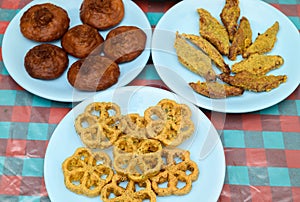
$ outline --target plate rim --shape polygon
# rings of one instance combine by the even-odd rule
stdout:
[[[48,156],[52,155],[48,152],[54,147],[52,141],[54,141],[57,136],[57,133],[63,123],[69,119],[75,119],[71,117],[78,109],[75,108],[82,108],[92,102],[97,101],[102,97],[108,96],[116,90],[122,90],[126,91],[133,92],[142,88],[146,89],[146,91],[150,91],[154,93],[166,93],[170,96],[172,95],[178,97],[181,103],[185,103],[192,107],[200,113],[197,119],[204,119],[209,125],[210,129],[212,129],[214,133],[218,134],[218,133],[212,122],[208,118],[199,108],[182,97],[170,91],[154,87],[148,86],[125,86],[115,89],[111,89],[107,91],[99,93],[86,99],[77,105],[68,112],[56,127],[52,134],[46,149],[44,161],[44,166],[43,170],[44,172],[45,186],[48,193],[49,198],[51,199],[51,193],[49,193],[47,187],[49,188],[49,183],[48,170],[49,166],[48,165],[50,160]],[[220,163],[223,167],[219,168],[221,178],[220,180],[219,187],[215,187],[218,194],[215,197],[216,201],[220,197],[225,181],[226,167],[225,154],[223,145],[220,136],[218,136],[217,142],[211,152],[220,152],[216,155],[221,155],[221,159],[219,159]],[[208,158],[211,153],[209,155],[204,158]],[[70,152],[73,153],[74,151]]]
[[[289,86],[288,91],[283,92],[285,96],[278,97],[270,102],[262,105],[257,106],[257,105],[253,106],[249,109],[243,108],[245,109],[238,109],[232,108],[228,109],[228,105],[230,104],[229,99],[233,99],[236,97],[231,97],[224,99],[215,99],[207,98],[196,93],[196,92],[192,91],[193,97],[186,97],[186,99],[199,107],[209,110],[217,112],[228,113],[241,113],[256,112],[273,106],[283,101],[295,91],[298,87],[300,82],[300,77],[299,80],[295,80],[290,82]],[[165,18],[167,18],[173,10],[179,9],[183,5],[192,4],[190,5],[201,4],[192,0],[186,0],[179,2],[170,8],[160,19],[157,24],[156,28],[153,33],[152,38],[152,43],[151,47],[155,46],[158,37],[157,36],[162,23],[165,23]],[[292,21],[283,13],[278,9],[274,7],[266,2],[258,0],[240,0],[246,2],[256,3],[261,4],[268,9],[270,9],[277,14],[275,15],[280,17],[281,19],[289,23],[288,26],[293,29],[291,30],[294,34],[298,33],[298,30]],[[162,80],[171,90],[180,95],[185,96],[180,92],[178,92],[176,88],[173,86],[162,72],[157,61],[156,55],[161,50],[154,50],[152,47],[151,51],[151,55],[154,66],[159,76]],[[218,107],[214,106],[214,103],[218,103],[223,100],[226,106],[225,109],[222,107]],[[199,96],[206,100],[205,103],[197,98]],[[164,28],[163,26],[161,30],[172,31]],[[300,37],[298,37],[297,43],[300,44]],[[202,2],[207,3],[207,0]],[[252,91],[247,93],[253,93]],[[242,17],[241,15],[239,19]]]
[[[34,5],[47,2],[49,3],[70,5],[72,2],[57,0],[37,0],[27,3],[23,8],[18,11],[9,23],[4,33],[2,43],[2,48],[3,64],[9,75],[20,87],[33,94],[51,101],[68,102],[79,102],[101,91],[91,92],[79,91],[72,87],[71,88],[70,96],[66,97],[57,97],[57,95],[51,94],[52,95],[47,94],[47,90],[43,89],[37,89],[30,87],[35,84],[27,84],[19,78],[22,76],[18,76],[14,74],[11,66],[9,65],[13,63],[8,61],[7,57],[10,47],[9,43],[10,39],[9,33],[13,30],[14,26],[15,25],[19,24],[18,20],[27,9]],[[147,42],[145,50],[142,52],[144,59],[139,63],[135,69],[129,71],[121,78],[112,86],[102,91],[119,87],[126,85],[135,79],[143,70],[146,66],[151,54],[151,50],[150,50],[152,39],[151,25],[146,15],[143,11],[134,1],[130,0],[122,0],[124,4],[128,5],[132,8],[137,9],[141,18],[146,26],[143,28],[147,35]],[[36,42],[32,41],[33,46],[43,43],[57,43],[57,41],[45,42]],[[122,23],[116,26],[131,24],[129,25],[134,25],[134,23],[127,23],[123,24]],[[78,58],[68,55],[70,61],[70,58],[75,58],[75,62]],[[132,75],[132,78],[128,80],[127,78],[129,74]],[[103,31],[99,31],[99,33],[103,32],[107,32],[113,28]],[[73,27],[70,23],[69,29]],[[68,68],[72,65],[69,63]],[[23,40],[27,40],[25,36]],[[68,84],[68,80],[64,82]],[[61,47],[60,43],[58,47]],[[23,61],[23,58],[19,59]],[[27,79],[33,79],[32,77]],[[53,79],[51,82],[55,82]],[[28,50],[31,48],[29,46]],[[70,20],[71,18],[69,13]],[[24,64],[22,67],[24,68]],[[78,96],[75,95],[78,94]]]

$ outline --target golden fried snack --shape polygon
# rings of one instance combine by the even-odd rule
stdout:
[[[49,44],[39,44],[30,49],[26,54],[24,60],[24,65],[25,69],[30,76],[37,79],[48,80],[56,79],[62,75],[68,67],[69,61],[67,53],[62,49],[59,47],[55,45]]]
[[[103,49],[104,54],[108,57],[115,61],[116,63],[120,63],[129,62],[137,58],[144,50],[146,45],[147,37],[146,33],[141,29],[135,26],[120,26],[111,30],[110,30],[106,37]]]
[[[243,88],[246,90],[257,92],[269,91],[275,88],[276,88],[287,80],[287,76],[285,75],[273,76],[275,75],[258,75],[252,74],[247,71],[241,71],[233,76],[222,74],[220,75],[220,79],[229,84],[235,86]]]
[[[67,77],[68,81],[72,86],[78,90],[83,91],[88,91],[93,92],[107,89],[108,88],[117,83],[120,75],[120,69],[119,65],[110,59],[104,56],[98,55],[93,55],[77,61],[72,64],[67,73]]]
[[[249,46],[243,54],[243,57],[246,58],[255,53],[263,54],[268,52],[272,50],[274,46],[277,39],[277,34],[279,30],[279,24],[277,20],[274,24],[263,33],[258,35],[254,42]]]
[[[92,151],[87,148],[78,148],[74,153],[74,154],[66,159],[65,160],[62,165],[62,168],[64,176],[64,182],[66,186],[70,191],[90,197],[94,197],[99,195],[103,187],[110,182],[114,174],[111,168],[111,161],[109,157],[106,153],[102,152],[92,153]]]
[[[81,19],[83,23],[88,24],[100,30],[105,30],[113,27],[120,23],[124,17],[125,12],[124,7],[123,1],[121,0],[84,0],[81,5],[80,10],[80,19]]]
[[[229,46],[230,48],[229,38],[228,34],[224,26],[220,24],[220,22],[215,18],[206,10],[202,8],[198,8],[197,11],[200,17],[200,18],[199,22],[200,26],[199,32],[201,36],[213,44],[219,51],[222,55],[228,55],[229,53]]]
[[[224,73],[230,73],[230,69],[228,65],[225,62],[222,55],[220,53],[210,42],[203,38],[203,37],[191,34],[184,34],[184,32],[181,36],[190,41],[198,47],[209,56],[219,69]]]
[[[176,195],[182,195],[186,194],[190,192],[192,188],[192,182],[198,180],[199,171],[198,166],[195,162],[190,159],[190,155],[189,151],[188,151],[173,147],[164,148],[162,152],[162,156],[165,160],[166,163],[164,164],[161,172],[157,175],[151,178],[150,179],[152,183],[152,187],[155,193],[159,196],[168,196],[173,194]],[[186,185],[179,189],[178,185],[179,181]],[[167,188],[161,188],[160,185],[167,182]],[[175,159],[180,158],[180,163]],[[186,172],[189,171],[189,174]]]
[[[231,60],[235,60],[237,56],[238,55],[243,54],[248,47],[252,44],[252,31],[250,25],[250,24],[247,18],[243,16],[240,21],[240,24],[237,31],[234,36],[231,46],[230,46],[228,58]]]
[[[96,103],[92,103],[86,107],[84,112],[76,117],[75,122],[75,129],[82,141],[88,148],[97,149],[104,149],[110,147],[117,140],[119,136],[124,130],[121,121],[120,110],[118,106],[114,103],[98,102],[94,102]]]
[[[223,8],[220,15],[221,20],[223,23],[227,31],[229,36],[229,40],[232,41],[235,34],[237,30],[238,24],[239,23],[237,23],[240,16],[239,0],[226,0],[225,6]]]
[[[124,130],[123,132],[125,135],[135,137],[141,139],[145,139],[147,138],[146,133],[146,124],[144,119],[145,118],[136,113],[132,113],[123,116],[121,121],[124,126]]]
[[[23,35],[27,38],[39,42],[47,42],[56,40],[62,37],[69,27],[70,21],[68,14],[64,9],[60,7],[50,3],[45,3],[41,4],[38,4],[31,7],[21,16],[20,23],[20,30]]]
[[[148,179],[142,182],[136,182],[132,180],[125,176],[119,174],[115,174],[112,180],[112,182],[103,187],[102,191],[101,192],[101,197],[102,201],[107,202],[141,202],[145,200],[149,200],[151,202],[156,202],[156,195],[153,191],[151,187],[151,183]],[[126,183],[126,187],[119,185],[122,183]],[[114,195],[114,197],[110,198],[111,195]],[[138,187],[139,189],[136,188]]]
[[[284,59],[281,56],[277,55],[268,55],[252,54],[247,58],[237,63],[233,64],[231,68],[232,72],[237,73],[245,70],[253,74],[263,75],[274,69],[278,68],[284,63]]]
[[[183,104],[179,104],[172,100],[168,99],[163,99],[157,104],[165,114],[162,119],[158,117],[160,116],[155,116],[155,118],[149,113],[146,112],[144,116],[147,121],[147,125],[146,128],[148,137],[151,138],[161,141],[164,145],[171,146],[169,145],[176,146],[180,144],[192,135],[194,131],[194,125],[191,119],[191,111],[187,105]],[[152,107],[150,107],[145,111],[152,110]]]
[[[194,91],[200,94],[210,98],[224,98],[232,96],[239,96],[243,94],[244,90],[241,88],[224,84],[223,84],[216,82],[201,82],[199,81],[195,83],[194,82],[190,82],[189,84]]]
[[[217,79],[216,78],[216,74],[213,69],[211,63],[211,59],[200,50],[195,48],[188,43],[184,38],[180,36],[178,32],[176,32],[176,36],[174,46],[178,59],[179,62],[185,67],[191,71],[199,75],[204,77],[205,79],[209,81]]]
[[[101,51],[101,45],[104,41],[104,38],[99,34],[98,30],[93,27],[86,24],[81,24],[75,26],[71,28],[66,32],[62,38],[61,43],[63,49],[71,55],[78,58],[83,58],[87,57],[91,53],[95,54],[99,54]]]
[[[114,144],[113,152],[114,158],[113,165],[116,171],[120,174],[127,175],[131,180],[136,181],[143,181],[157,174],[161,168],[163,163],[161,157],[162,146],[160,142],[156,140],[148,139],[141,139],[130,136],[121,136]]]

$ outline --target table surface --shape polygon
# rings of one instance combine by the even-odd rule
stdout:
[[[227,114],[212,112],[208,110],[201,109],[212,122],[220,133],[226,158],[226,174],[224,186],[218,201],[300,201],[300,90],[299,86],[288,98],[272,107],[256,112],[241,114]],[[72,103],[63,103],[44,99],[28,92],[14,82],[8,73],[3,63],[2,56],[0,56],[0,201],[50,201],[45,186],[43,175],[44,158],[48,143],[52,133],[60,121],[72,108]],[[178,2],[174,0],[157,1],[153,0],[136,0],[136,2],[146,14],[153,29],[161,17],[169,8]],[[8,25],[18,11],[26,5],[31,0],[0,0],[0,39],[1,45],[3,36]],[[264,0],[284,13],[294,24],[300,30],[300,0]],[[141,74],[128,85],[150,86],[167,89],[166,85],[161,81],[150,59]]]

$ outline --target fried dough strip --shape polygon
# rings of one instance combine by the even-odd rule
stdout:
[[[229,40],[232,41],[237,30],[238,24],[238,22],[237,24],[240,15],[239,0],[226,0],[225,6],[224,6],[220,15],[221,20],[223,23],[227,31],[229,36]]]
[[[252,41],[252,32],[249,21],[248,20],[246,17],[242,17],[240,21],[240,24],[238,29],[234,36],[231,46],[230,46],[228,58],[231,60],[235,60],[238,54],[243,54],[247,48],[251,45]]]
[[[205,52],[213,61],[220,70],[224,73],[230,73],[230,71],[229,67],[225,62],[222,55],[220,53],[210,42],[203,38],[203,37],[191,34],[186,34],[184,32],[181,36],[190,41],[195,45]]]
[[[230,48],[229,37],[226,28],[214,17],[206,10],[202,8],[198,8],[197,11],[200,17],[199,23],[200,27],[199,32],[201,36],[213,44],[219,51],[222,55],[228,55],[229,53],[229,46]]]
[[[266,30],[263,34],[259,34],[255,40],[246,50],[243,54],[243,57],[246,58],[255,53],[263,54],[268,52],[272,50],[274,46],[277,39],[277,34],[279,30],[279,24],[277,20],[273,25]]]
[[[222,84],[217,82],[201,82],[199,81],[195,83],[194,82],[190,82],[189,84],[195,92],[210,98],[224,98],[232,96],[237,96],[242,95],[244,91],[243,89],[238,87],[232,86],[226,84]]]
[[[237,73],[245,70],[253,74],[258,74],[263,75],[274,69],[278,68],[284,63],[284,59],[281,56],[277,55],[267,55],[253,54],[248,57],[248,58],[241,61],[237,63],[233,64],[231,68],[232,72]]]
[[[201,51],[202,50],[197,49],[191,45],[182,37],[177,32],[175,41],[174,46],[175,47],[177,56],[180,63],[191,71],[199,75],[204,77],[207,80],[215,80],[216,78],[216,74],[212,68],[211,61],[211,59]]]
[[[276,76],[272,75],[266,76],[268,75],[255,75],[250,73],[246,71],[242,71],[232,76],[223,73],[219,75],[220,79],[229,84],[235,86],[243,88],[246,90],[257,92],[271,91],[272,89],[276,88],[287,80],[287,76],[286,75],[282,75]]]

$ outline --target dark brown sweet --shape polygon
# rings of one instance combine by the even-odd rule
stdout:
[[[103,38],[98,31],[98,30],[86,24],[80,24],[68,30],[62,38],[61,43],[62,46],[67,53],[78,58],[84,58],[88,56],[89,54],[93,52],[93,53],[97,54],[101,52],[101,48],[100,44],[102,44],[104,40]]]
[[[106,56],[107,56],[113,60],[118,63],[128,62],[133,60],[139,56],[143,51],[145,48],[147,37],[144,31],[137,27],[133,26],[120,26],[114,29],[113,29],[107,34],[103,49],[104,52]]]
[[[80,17],[83,23],[89,24],[90,25],[100,30],[105,30],[110,28],[120,23],[124,16],[124,5],[122,1],[123,0],[84,0],[81,5],[80,10]]]
[[[62,37],[64,33],[68,30],[70,21],[68,14],[64,9],[60,7],[50,3],[46,3],[42,4],[38,4],[31,7],[23,14],[20,20],[20,29],[22,34],[28,39],[40,42],[47,42],[51,41],[56,40]]]
[[[90,56],[84,59],[81,59],[72,64],[68,72],[67,77],[70,84],[74,87],[79,90],[86,91],[96,91],[103,90],[111,86],[117,82],[120,74],[120,70],[118,65],[110,59],[106,57],[98,55]]]
[[[61,76],[66,69],[67,69],[69,61],[68,58],[67,54],[64,50],[57,46],[50,44],[42,44],[34,47],[28,51],[25,57],[24,61],[24,65],[26,70],[31,77],[44,80],[48,80],[55,79]]]

